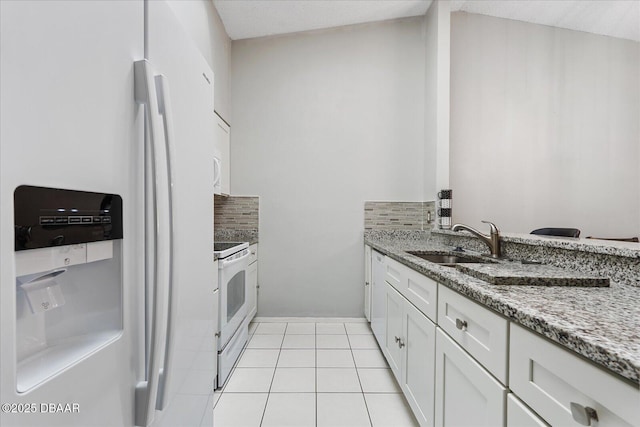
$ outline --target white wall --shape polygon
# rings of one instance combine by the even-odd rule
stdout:
[[[232,194],[260,195],[259,316],[363,316],[363,209],[365,200],[422,200],[423,187],[424,107],[424,46],[421,34],[422,17],[267,38],[234,41],[232,47]]]
[[[581,228],[583,236],[616,237],[639,236],[640,230],[640,44],[631,41],[503,19],[455,12],[451,19],[451,119],[450,162],[454,220],[478,226],[481,219],[493,220],[504,231],[529,233],[532,229],[549,226]]]
[[[214,72],[215,83],[214,94],[215,109],[226,121],[230,123],[230,67],[231,41],[226,32],[223,24],[211,0],[169,0],[169,4],[187,32],[192,38]]]

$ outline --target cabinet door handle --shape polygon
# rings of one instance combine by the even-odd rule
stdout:
[[[369,282],[367,280],[365,283],[365,286],[369,286]]]
[[[399,347],[399,348],[403,348],[405,346],[404,342],[400,339],[398,343]]]
[[[463,331],[467,329],[468,325],[466,320],[462,320],[458,318],[456,318],[456,326],[459,330],[463,330]]]
[[[398,343],[400,342],[400,338],[397,336],[393,337],[395,338],[395,342]]]
[[[596,410],[590,407],[585,407],[575,402],[571,402],[570,407],[573,419],[580,424],[586,426],[591,426],[591,420],[598,421],[598,418]]]

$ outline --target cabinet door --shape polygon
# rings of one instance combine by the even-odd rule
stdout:
[[[436,334],[436,374],[435,425],[445,427],[468,427],[477,426],[496,427],[505,425],[505,409],[506,389],[496,380],[479,364],[438,327]]]
[[[432,322],[421,312],[406,300],[404,306],[404,332],[403,336],[406,343],[402,372],[401,386],[417,420],[421,426],[434,426],[435,359],[436,325]]]
[[[364,312],[365,318],[369,321],[371,321],[371,280],[372,251],[370,246],[365,245],[365,272],[364,295]]]
[[[385,343],[385,318],[386,314],[385,303],[386,298],[385,265],[385,256],[377,251],[372,250],[372,273],[371,296],[372,300],[371,307],[371,327],[375,337],[381,349],[384,349]]]
[[[225,195],[230,195],[230,127],[216,113],[216,118],[217,122],[215,134],[215,144],[216,152],[220,155],[221,171],[220,183],[221,185],[221,193]]]
[[[507,426],[512,427],[548,427],[548,424],[541,419],[527,407],[512,393],[509,393],[507,400]]]
[[[258,265],[257,261],[249,265],[247,269],[247,287],[246,285],[247,293],[246,299],[247,301],[247,318],[249,322],[257,314],[257,273]]]
[[[403,313],[405,300],[392,286],[387,283],[386,286],[386,337],[385,341],[384,352],[387,357],[388,362],[397,381],[400,382],[401,376],[402,357],[404,353],[403,348],[405,341],[403,331]]]

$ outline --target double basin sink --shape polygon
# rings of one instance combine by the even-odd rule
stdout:
[[[522,285],[600,287],[609,287],[609,278],[596,276],[571,270],[566,270],[553,266],[530,261],[519,261],[504,259],[498,260],[479,255],[466,254],[444,254],[436,252],[422,251],[407,251],[407,253],[438,265],[455,268],[465,274],[495,285]]]
[[[430,262],[449,267],[454,267],[458,264],[465,263],[494,263],[494,261],[479,256],[461,255],[444,254],[422,251],[408,251],[407,253],[418,257]]]

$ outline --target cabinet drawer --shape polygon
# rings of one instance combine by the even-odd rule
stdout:
[[[507,369],[507,354],[508,324],[507,320],[454,291],[440,284],[438,291],[438,325],[444,330],[461,346],[467,351],[498,379],[504,384],[508,384]]]
[[[512,427],[548,427],[548,425],[520,401],[519,399],[515,397],[513,393],[510,393],[507,398],[507,426]]]
[[[550,424],[556,426],[577,426],[582,425],[572,417],[571,403],[594,409],[599,420],[591,425],[608,426],[640,426],[640,414],[638,403],[640,399],[640,390],[577,356],[518,325],[511,324],[510,357],[511,390]]]
[[[389,257],[386,257],[385,262],[385,280],[397,290],[402,293],[402,287],[406,286],[406,273],[408,270],[408,268],[398,262],[394,260]]]
[[[251,264],[257,261],[258,255],[258,244],[253,244],[249,246],[249,253],[250,251],[249,260],[249,264]]]
[[[394,260],[387,257],[386,276],[386,281],[390,284],[429,318],[435,322],[437,310],[437,291],[438,287],[437,282],[414,270]]]
[[[406,287],[403,291],[404,296],[435,323],[437,319],[437,298],[438,284],[433,280],[411,269],[410,268],[406,275]]]

